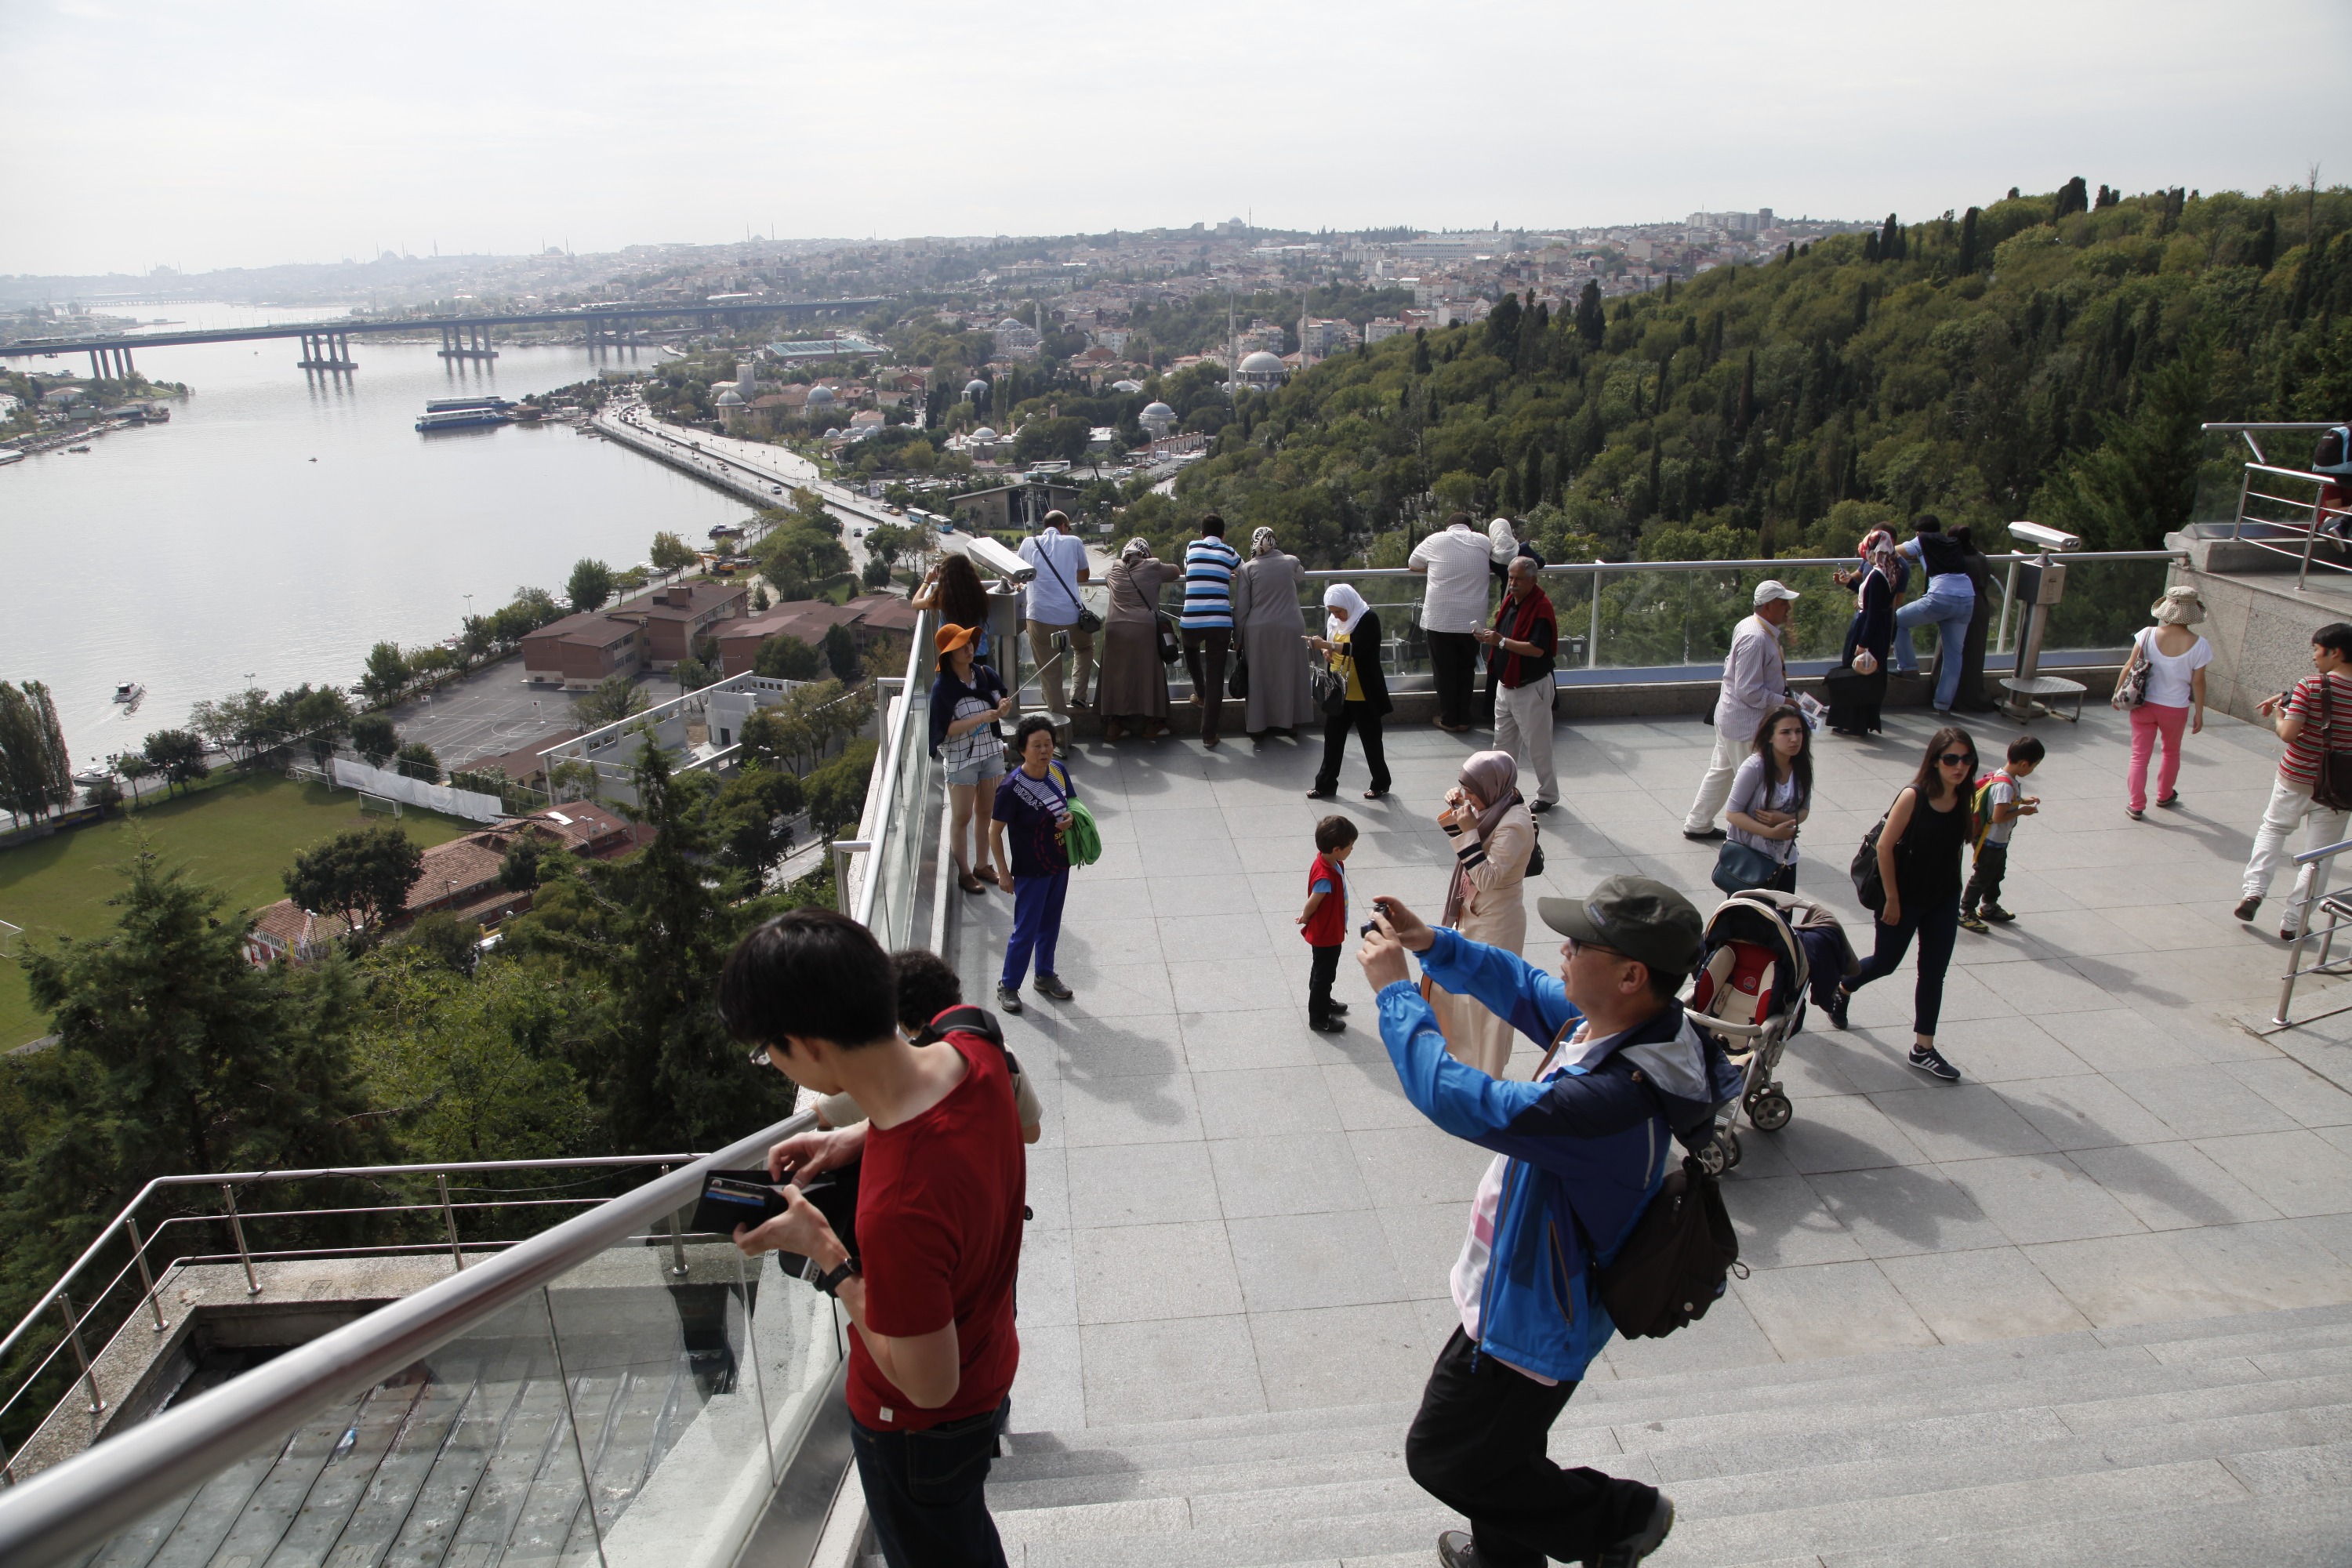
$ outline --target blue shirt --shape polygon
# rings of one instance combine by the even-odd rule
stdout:
[[[1231,594],[1232,577],[1242,563],[1238,553],[1220,538],[1208,534],[1188,544],[1184,558],[1184,598],[1180,625],[1186,629],[1232,628],[1234,624]]]

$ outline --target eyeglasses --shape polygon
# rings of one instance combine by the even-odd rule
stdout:
[[[1566,940],[1567,950],[1571,960],[1580,952],[1590,952],[1605,953],[1620,957],[1624,956],[1620,951],[1591,942],[1582,942],[1571,937]]]
[[[1946,752],[1938,758],[1940,763],[1947,766],[1958,764],[1964,765],[1971,763],[1974,760],[1971,754],[1959,752]]]
[[[748,1060],[750,1065],[756,1067],[768,1067],[772,1065],[772,1059],[767,1048],[763,1046],[752,1049],[749,1054]]]

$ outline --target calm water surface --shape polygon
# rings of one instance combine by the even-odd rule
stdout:
[[[350,685],[375,640],[426,645],[455,633],[467,609],[494,610],[524,584],[561,592],[573,561],[590,554],[621,566],[643,560],[656,530],[699,540],[715,522],[741,521],[744,507],[624,448],[562,426],[418,434],[411,427],[427,398],[493,390],[511,398],[579,381],[622,358],[577,347],[510,348],[486,366],[444,366],[434,343],[390,344],[353,340],[354,374],[303,373],[298,340],[137,351],[142,374],[192,387],[167,424],[95,437],[87,456],[58,451],[0,468],[0,679],[45,679],[53,689],[77,764],[135,745],[148,731],[184,723],[192,703],[256,683],[276,689],[305,681]],[[111,313],[207,326],[323,319],[329,312],[174,304],[101,307]],[[150,689],[135,715],[108,700],[118,683],[133,679]],[[88,371],[88,356],[14,362],[22,369]]]

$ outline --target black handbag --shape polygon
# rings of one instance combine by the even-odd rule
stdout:
[[[1728,895],[1765,886],[1779,874],[1782,864],[1772,856],[1751,846],[1727,839],[1720,847],[1717,864],[1710,877],[1713,884]],[[1875,841],[1872,845],[1874,867]]]
[[[1245,653],[1237,655],[1228,680],[1228,689],[1232,698],[1238,700],[1246,700],[1249,694],[1249,668]]]
[[[1174,665],[1181,658],[1181,647],[1174,617],[1166,612],[1157,612],[1158,643],[1160,658],[1164,664]]]
[[[2321,734],[2314,776],[2312,796],[2315,805],[2326,810],[2341,811],[2352,809],[2352,752],[2336,749],[2336,735],[2332,718],[2332,677],[2323,674],[2319,676]]]

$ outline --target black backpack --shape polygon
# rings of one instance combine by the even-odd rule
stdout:
[[[1726,1294],[1732,1272],[1747,1273],[1739,1264],[1738,1239],[1723,1200],[1719,1178],[1704,1171],[1696,1158],[1686,1155],[1679,1169],[1670,1171],[1615,1258],[1593,1273],[1596,1290],[1621,1334],[1629,1339],[1663,1337],[1704,1317],[1710,1307]]]
[[[2336,476],[2352,475],[2352,426],[2337,426],[2324,430],[2317,438],[2310,465],[2312,472]]]

